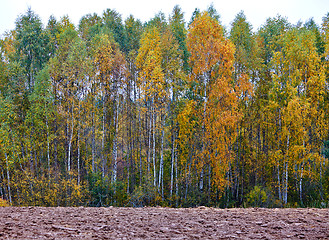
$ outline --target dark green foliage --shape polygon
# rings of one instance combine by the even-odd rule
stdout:
[[[101,173],[99,172],[97,173],[90,173],[88,177],[88,188],[90,196],[90,199],[88,203],[89,206],[99,207],[104,206],[108,206],[112,205],[115,201],[114,196],[114,190],[108,177],[103,178]]]
[[[309,30],[312,31],[315,36],[316,42],[317,51],[320,56],[322,56],[324,54],[325,50],[325,44],[320,32],[318,25],[314,22],[313,18],[310,18],[304,25],[304,27]]]
[[[195,9],[192,14],[190,21],[188,24],[188,26],[192,24],[192,23],[195,19],[196,18],[200,15],[200,9],[199,8],[195,8]]]
[[[88,14],[82,17],[79,23],[78,29],[79,27],[79,33],[81,36],[81,38],[88,42],[90,42],[92,38],[101,33],[102,32],[103,24],[101,17],[94,13],[95,14]]]
[[[140,46],[140,39],[143,31],[143,27],[141,21],[137,19],[135,19],[131,14],[125,21],[125,30],[126,42],[125,51],[128,52],[134,51],[137,52]]]
[[[220,22],[220,16],[219,14],[215,8],[213,4],[213,2],[207,9],[207,11],[211,17],[215,19],[216,21]]]
[[[260,43],[262,44],[263,50],[262,55],[263,63],[267,65],[268,65],[271,60],[273,53],[280,50],[280,46],[278,42],[278,41],[280,37],[284,32],[285,31],[290,28],[290,24],[288,23],[287,19],[280,16],[275,17],[277,18],[269,18],[267,19],[265,24],[262,26],[258,32],[258,36],[262,39]]]
[[[157,201],[159,197],[155,187],[152,185],[150,180],[146,180],[145,183],[137,187],[133,192],[130,197],[128,204],[129,205],[133,207],[155,206],[157,205]]]
[[[103,22],[103,32],[107,34],[112,34],[114,38],[114,39],[120,46],[121,51],[126,51],[126,36],[124,30],[124,24],[123,26],[121,15],[114,10],[110,9],[107,9],[103,14],[102,18]]]
[[[30,91],[33,89],[36,74],[43,66],[49,59],[49,55],[47,50],[47,45],[49,41],[49,37],[43,29],[41,21],[38,15],[37,15],[29,8],[25,15],[20,16],[16,21],[16,38],[17,42],[16,47],[16,58],[20,63],[26,75],[26,82]]]
[[[182,11],[179,6],[176,5],[174,8],[169,20],[169,25],[174,36],[177,40],[179,44],[179,48],[183,61],[183,68],[186,72],[187,73],[189,69],[188,61],[189,55],[189,53],[186,46],[186,24],[184,20],[184,15]]]

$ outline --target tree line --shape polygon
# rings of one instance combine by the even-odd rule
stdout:
[[[293,206],[328,207],[329,191],[329,143],[328,139],[329,101],[329,13],[323,17],[322,25],[318,26],[312,19],[293,25],[281,16],[269,18],[255,33],[243,12],[238,13],[228,29],[223,27],[216,9],[212,5],[205,11],[195,10],[189,23],[185,23],[183,11],[177,5],[168,18],[161,12],[145,23],[131,16],[124,20],[118,12],[107,8],[102,15],[90,14],[83,16],[76,27],[66,15],[57,21],[52,15],[44,28],[39,16],[30,9],[24,14],[17,17],[15,29],[5,33],[0,42],[0,197],[10,205],[65,206],[161,206],[184,207],[202,205],[222,207],[265,206],[270,207]]]

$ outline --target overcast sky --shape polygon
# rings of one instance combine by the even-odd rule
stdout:
[[[29,6],[40,16],[44,25],[46,25],[50,15],[54,15],[58,19],[67,14],[76,26],[81,17],[89,13],[96,13],[101,15],[105,9],[109,8],[114,9],[121,14],[123,19],[131,14],[144,22],[150,19],[161,10],[167,16],[171,13],[174,6],[179,4],[185,14],[185,18],[188,23],[195,8],[199,8],[200,10],[204,10],[212,3],[220,15],[223,24],[228,27],[238,12],[244,11],[248,21],[253,25],[254,32],[264,23],[268,17],[274,17],[278,14],[288,18],[289,22],[295,24],[300,20],[304,22],[313,17],[317,24],[322,24],[322,19],[329,10],[329,0],[274,0],[270,1],[262,0],[166,0],[159,1],[157,0],[105,0],[54,0],[50,1],[46,0],[0,0],[0,34],[15,28],[15,20],[19,14],[24,14]]]

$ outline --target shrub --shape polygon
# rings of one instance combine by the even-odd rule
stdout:
[[[114,201],[114,187],[111,183],[110,179],[106,176],[102,178],[102,174],[100,172],[96,173],[90,173],[88,177],[88,182],[89,190],[88,188],[89,196],[89,204],[87,205],[94,207],[104,207],[108,206],[113,205]]]
[[[255,186],[249,193],[247,196],[247,202],[248,206],[257,207],[264,207],[266,203],[267,199],[267,195],[265,191],[258,186]]]
[[[5,207],[9,206],[8,202],[5,200],[1,198],[0,199],[0,207]]]
[[[145,183],[138,187],[134,190],[130,197],[129,204],[130,205],[133,207],[153,206],[157,205],[157,201],[159,200],[158,195],[158,194],[155,187],[152,185],[150,180],[148,178]]]

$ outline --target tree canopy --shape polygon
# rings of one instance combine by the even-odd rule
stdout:
[[[17,17],[15,29],[6,33],[0,43],[0,197],[12,205],[65,206],[137,206],[154,205],[185,207],[202,205],[226,207],[266,206],[270,207],[293,206],[329,206],[329,134],[328,130],[329,120],[329,13],[324,17],[321,27],[311,19],[304,23],[292,24],[282,17],[270,18],[255,32],[243,12],[237,13],[228,30],[222,26],[219,12],[211,5],[206,11],[195,9],[190,22],[186,23],[182,9],[176,5],[169,17],[160,12],[145,24],[131,15],[126,19],[113,9],[106,9],[102,15],[88,14],[82,17],[78,26],[74,26],[68,15],[58,19],[50,17],[47,26],[43,26],[39,16],[29,8],[25,14]],[[251,199],[260,199],[257,193],[262,193],[262,201],[256,203]]]

